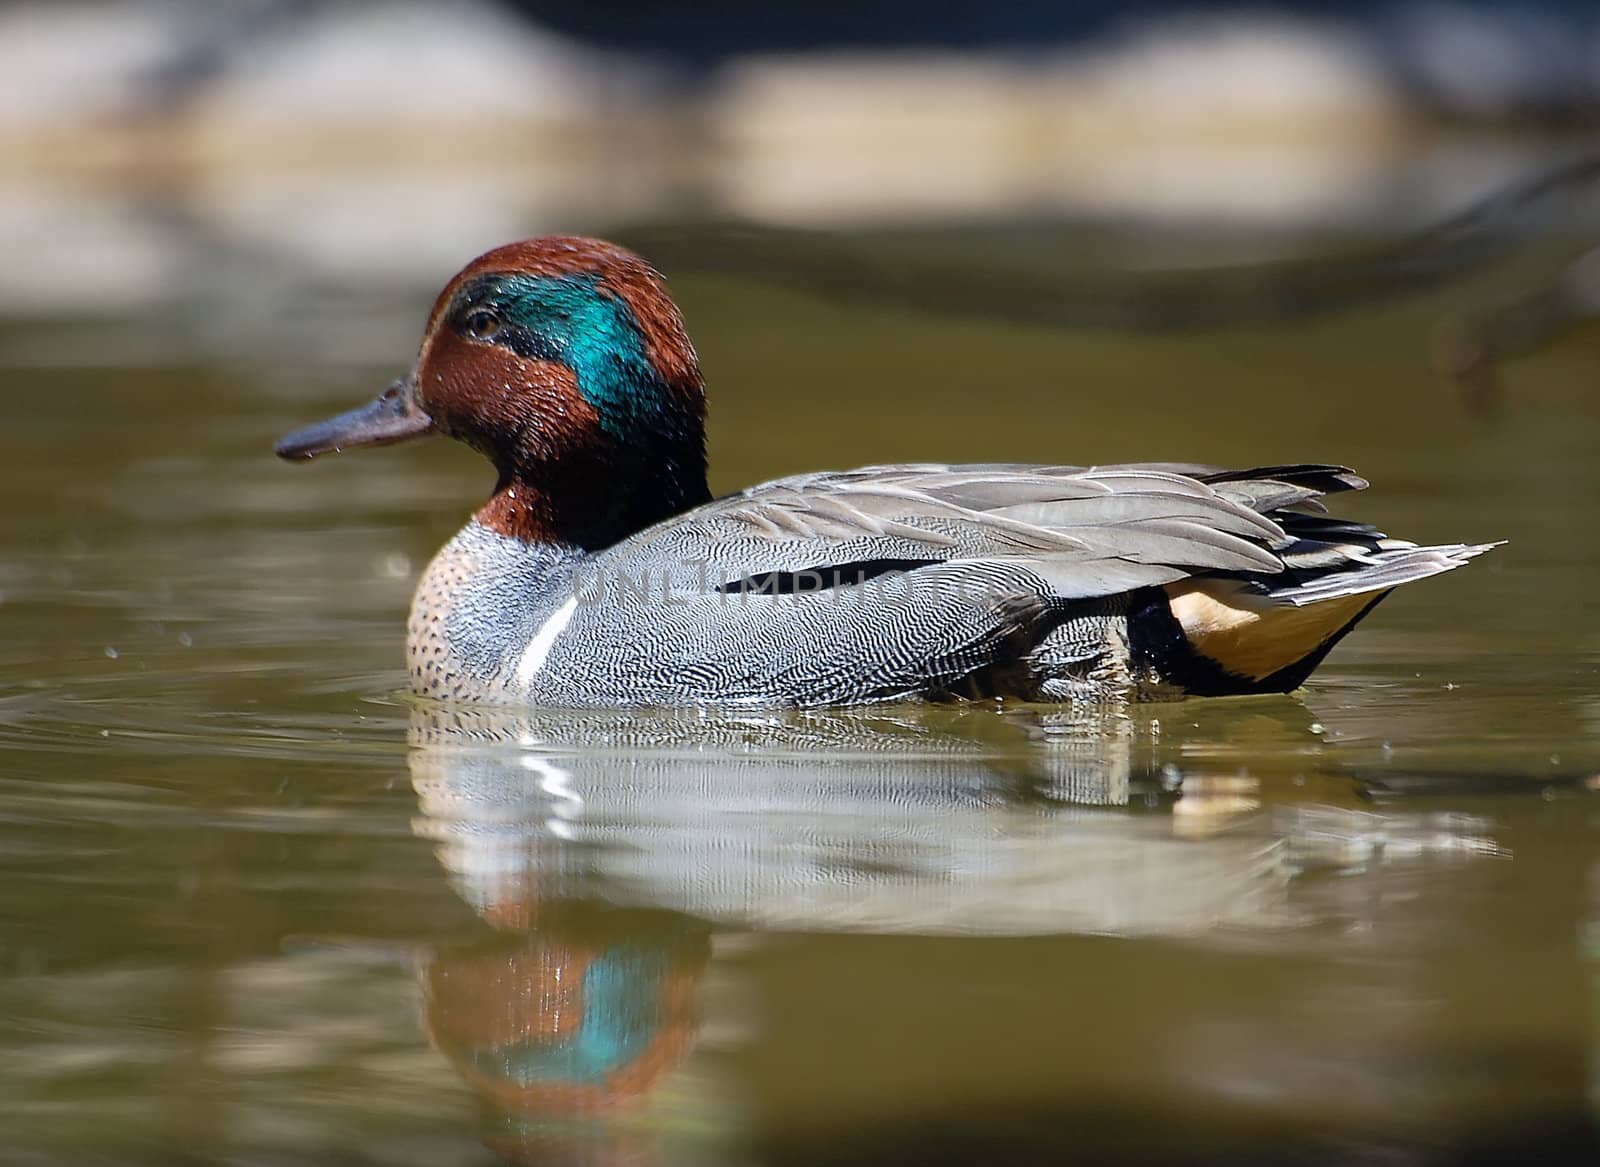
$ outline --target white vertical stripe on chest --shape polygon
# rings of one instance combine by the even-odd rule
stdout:
[[[566,629],[572,618],[577,605],[577,596],[572,596],[543,622],[519,660],[516,670],[516,679],[525,685],[541,670],[558,636]]]

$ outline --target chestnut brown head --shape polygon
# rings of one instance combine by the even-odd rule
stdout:
[[[479,514],[480,522],[519,537],[594,546],[610,543],[652,522],[705,500],[704,393],[696,355],[660,276],[635,254],[599,240],[555,236],[506,245],[477,258],[451,280],[434,304],[414,368],[369,405],[288,435],[275,448],[286,459],[306,459],[345,447],[390,444],[437,432],[456,438],[487,456],[499,472],[495,495]]]

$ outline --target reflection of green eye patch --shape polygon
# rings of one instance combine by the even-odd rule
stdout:
[[[663,1024],[660,989],[671,967],[665,955],[629,948],[611,950],[589,965],[583,979],[583,1013],[579,1028],[571,1038],[557,1043],[531,1042],[474,1051],[470,1059],[478,1071],[525,1086],[558,1082],[593,1084],[640,1056]]]

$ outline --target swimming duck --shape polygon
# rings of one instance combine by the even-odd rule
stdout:
[[[1124,696],[1147,699],[1291,691],[1393,587],[1453,569],[1493,545],[1420,546],[1329,515],[1320,498],[1368,484],[1343,466],[1299,464],[1240,470],[1166,462],[1097,466],[893,464],[779,479],[713,500],[706,481],[704,388],[695,351],[660,275],[635,254],[600,240],[554,236],[508,244],[471,261],[436,298],[413,369],[368,405],[284,437],[275,452],[288,460],[444,433],[480,451],[499,473],[493,494],[423,572],[408,620],[408,661],[412,688],[433,698],[560,706],[830,705],[922,699],[999,698],[1058,701]]]

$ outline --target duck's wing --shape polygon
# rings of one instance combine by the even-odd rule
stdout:
[[[1278,466],[1239,471],[1187,464],[1143,463],[1094,467],[924,464],[869,467],[849,472],[818,473],[773,481],[721,499],[641,533],[616,549],[629,562],[694,563],[708,586],[718,591],[779,590],[800,575],[812,589],[856,582],[874,575],[952,561],[1002,563],[1035,573],[1055,596],[1069,599],[1105,596],[1208,572],[1272,575],[1285,571],[1284,555],[1302,541],[1282,525],[1286,517],[1320,515],[1322,494],[1363,488],[1367,483],[1344,467],[1321,465]]]

